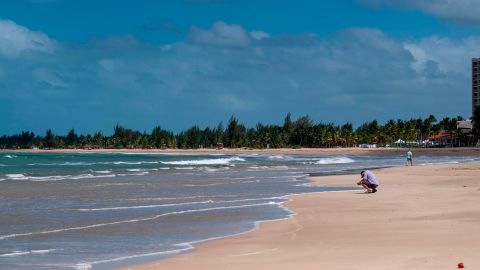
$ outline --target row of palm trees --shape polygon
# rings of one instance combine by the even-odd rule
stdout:
[[[43,137],[28,131],[15,135],[0,137],[0,148],[7,148],[105,148],[147,148],[151,149],[168,148],[188,149],[226,147],[231,148],[238,148],[242,147],[253,148],[315,147],[350,147],[360,144],[376,144],[380,146],[390,145],[399,139],[406,141],[423,141],[434,135],[444,132],[464,137],[465,142],[469,139],[457,129],[457,121],[464,119],[462,117],[444,118],[438,122],[434,115],[423,118],[404,120],[390,120],[381,125],[377,120],[364,123],[355,129],[351,123],[336,125],[332,123],[314,123],[309,116],[302,116],[293,121],[289,112],[284,119],[283,125],[266,125],[259,123],[254,127],[248,128],[233,116],[229,120],[225,129],[221,123],[215,128],[201,128],[194,126],[182,132],[175,134],[158,126],[154,127],[150,133],[137,131],[116,125],[112,136],[107,136],[100,132],[90,135],[78,135],[73,128],[66,136],[56,135],[50,128]]]

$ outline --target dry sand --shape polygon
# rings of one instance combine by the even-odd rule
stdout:
[[[367,269],[371,270],[408,269],[456,269],[459,262],[463,262],[466,269],[480,269],[480,163],[428,166],[400,167],[373,171],[381,181],[379,192],[372,194],[364,194],[359,190],[343,192],[309,194],[292,196],[290,201],[284,205],[298,214],[294,217],[286,220],[261,223],[259,230],[237,236],[198,244],[193,252],[165,260],[123,268],[138,270],[169,269],[208,270],[261,269],[271,270],[292,269],[306,270],[311,269]],[[313,185],[332,185],[350,186],[359,179],[359,175],[341,176],[315,177]]]

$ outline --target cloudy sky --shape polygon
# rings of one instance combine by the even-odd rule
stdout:
[[[231,0],[124,0],[79,1],[59,0],[4,0],[0,8],[0,134],[14,134],[26,129],[42,134],[49,128],[62,135],[73,127],[80,133],[103,132],[110,135],[116,123],[135,129],[150,131],[155,124],[177,132],[193,126],[212,127],[234,115],[249,127],[261,122],[267,124],[280,124],[289,111],[294,118],[307,114],[316,122],[352,123],[357,126],[365,121],[423,117],[433,114],[439,118],[459,115],[469,118],[471,111],[471,58],[480,56],[480,0],[354,0],[323,1]]]

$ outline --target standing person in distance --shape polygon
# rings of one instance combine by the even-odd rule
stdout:
[[[413,154],[410,149],[409,147],[407,154],[406,155],[406,166],[413,166],[413,162],[412,157],[413,159]]]
[[[376,177],[371,171],[367,170],[363,171],[361,171],[361,180],[356,184],[361,186],[366,189],[365,193],[373,193],[377,192],[377,188],[379,184],[379,182]]]

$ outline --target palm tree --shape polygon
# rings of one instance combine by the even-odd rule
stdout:
[[[56,147],[56,137],[52,130],[50,129],[48,129],[46,133],[45,139],[43,140],[45,141],[44,145],[48,148],[50,149]]]

